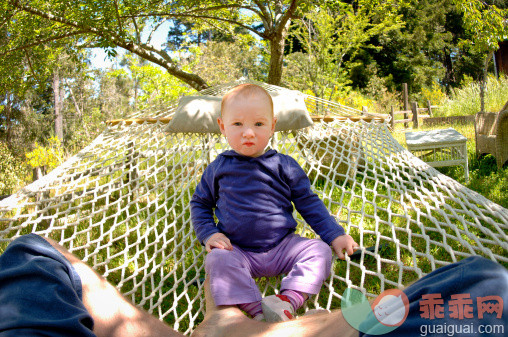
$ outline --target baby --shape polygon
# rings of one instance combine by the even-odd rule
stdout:
[[[241,84],[224,95],[221,105],[221,116],[218,120],[219,127],[232,149],[222,153],[206,168],[191,200],[191,218],[197,237],[208,253],[205,263],[205,270],[210,280],[211,293],[217,305],[236,305],[255,319],[273,322],[289,320],[311,294],[318,294],[324,281],[330,276],[332,256],[330,244],[340,259],[344,258],[344,250],[351,255],[357,244],[332,217],[319,197],[311,191],[310,182],[300,165],[291,157],[265,148],[274,132],[276,120],[271,97],[262,87],[251,84]],[[282,279],[280,295],[274,295],[263,298],[253,278],[275,276],[280,274],[287,275]],[[297,224],[292,215],[293,205],[322,240],[304,238],[294,234]],[[218,221],[216,225],[214,213]]]

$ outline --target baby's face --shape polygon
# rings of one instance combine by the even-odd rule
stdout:
[[[222,112],[222,118],[217,119],[221,131],[226,137],[229,144],[235,152],[245,156],[253,157],[257,157],[264,153],[264,150],[273,134],[275,126],[276,120],[272,115],[271,106],[267,98],[262,95],[257,95],[246,97],[241,95],[237,95],[228,101]]]

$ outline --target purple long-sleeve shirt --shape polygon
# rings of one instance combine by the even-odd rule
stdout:
[[[223,232],[231,241],[247,251],[259,252],[268,251],[281,242],[284,237],[295,231],[297,223],[292,214],[294,205],[297,210],[323,241],[329,244],[338,236],[345,234],[344,230],[334,219],[318,196],[311,191],[309,179],[301,167],[292,157],[270,150],[258,157],[245,157],[231,150],[221,154],[206,168],[191,200],[191,218],[198,240],[202,243],[214,233]],[[214,218],[214,211],[218,221],[216,225]]]

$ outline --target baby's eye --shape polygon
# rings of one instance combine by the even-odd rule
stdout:
[[[255,122],[255,126],[261,126],[265,125],[261,122],[257,122],[256,124]]]
[[[240,126],[243,124],[239,122],[234,122],[233,125],[236,126]]]

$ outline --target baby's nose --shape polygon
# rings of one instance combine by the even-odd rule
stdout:
[[[244,131],[243,135],[245,136],[243,137],[252,137],[254,136],[254,132],[253,132],[252,128],[246,128]]]

